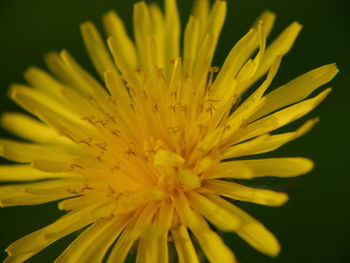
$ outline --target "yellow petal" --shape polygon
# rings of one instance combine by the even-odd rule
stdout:
[[[82,253],[86,251],[89,246],[89,249],[94,246],[94,241],[97,237],[103,233],[103,230],[109,226],[111,221],[108,221],[102,220],[95,223],[89,227],[74,240],[65,250],[54,262],[56,263],[63,262],[82,262],[77,260],[79,259],[79,258]],[[93,260],[96,260],[95,256]]]
[[[231,231],[233,232],[237,230],[240,225],[240,221],[239,218],[227,212],[219,206],[212,202],[202,195],[192,191],[189,191],[187,196],[192,207],[200,213],[209,221],[214,225],[220,229],[224,231]]]
[[[5,129],[18,136],[22,138],[41,143],[45,143],[59,140],[58,141],[62,140],[62,136],[59,136],[57,132],[44,124],[43,123],[32,118],[27,115],[19,113],[6,113],[2,115],[1,124]]]
[[[199,101],[201,101],[206,89],[206,85],[208,70],[211,64],[211,63],[215,49],[215,36],[211,34],[207,34],[203,41],[200,45],[196,59],[194,63],[193,73],[192,76],[192,80],[195,86],[196,93]]]
[[[172,235],[179,260],[179,263],[185,263],[189,262],[198,263],[200,262],[197,255],[191,239],[189,235],[186,227],[182,224],[179,225],[172,228]]]
[[[90,194],[75,197],[63,200],[58,203],[58,208],[61,210],[69,211],[74,210],[80,210],[97,202],[103,198],[103,194],[99,193],[88,193]]]
[[[17,162],[28,163],[38,159],[42,159],[55,160],[59,159],[70,160],[71,156],[63,151],[59,147],[50,145],[42,145],[19,142],[5,139],[0,139],[0,145],[2,148],[0,151],[0,155],[10,160],[13,160]]]
[[[277,256],[280,250],[280,246],[278,242],[272,233],[265,228],[262,224],[252,221],[254,222],[245,222],[246,224],[237,232],[239,236],[248,242],[251,246],[265,254],[272,256]]]
[[[219,142],[222,139],[223,131],[222,129],[215,129],[212,133],[208,134],[203,140],[199,142],[197,146],[195,151],[199,151],[206,154],[212,150]]]
[[[194,6],[193,17],[194,17],[193,30],[194,35],[184,40],[187,42],[191,40],[195,42],[189,44],[192,48],[198,51],[193,50],[197,53],[193,69],[194,82],[198,85],[203,85],[204,79],[201,79],[201,77],[206,77],[209,67],[210,66],[219,37],[226,15],[226,11],[227,7],[225,1],[216,1],[208,14],[208,8],[209,6],[206,0],[203,1],[203,3],[198,3]],[[190,30],[186,31],[189,35]],[[193,38],[197,37],[197,39]],[[190,75],[192,75],[190,71]],[[208,18],[205,20],[203,19]]]
[[[252,52],[254,51],[258,44],[257,31],[252,29],[240,40],[235,45],[231,50],[225,61],[223,66],[215,80],[212,87],[213,91],[213,98],[225,98],[225,94],[228,92],[225,89],[229,81],[230,83],[237,74],[241,68],[248,59]]]
[[[179,193],[173,201],[174,201],[175,208],[181,222],[191,229],[192,232],[204,231],[208,231],[209,229],[208,225],[207,224],[200,214],[199,214],[195,211],[193,211],[190,207],[189,201],[183,193]]]
[[[112,96],[116,96],[116,99],[117,97],[119,103],[121,103],[124,107],[123,103],[127,103],[129,107],[130,103],[131,105],[130,98],[130,97],[125,86],[124,85],[121,79],[117,78],[112,72],[106,71],[104,76],[107,89],[108,89]]]
[[[226,121],[225,126],[225,138],[234,138],[240,135],[233,136],[241,127],[245,125],[250,116],[259,111],[262,106],[266,104],[266,99],[262,97],[263,94],[267,88],[268,88],[276,74],[280,65],[281,57],[277,57],[274,63],[271,67],[265,81],[260,85],[258,89],[249,96],[234,112]]]
[[[12,85],[10,92],[11,97],[21,106],[38,117],[45,122],[56,128],[57,132],[65,134],[61,127],[58,126],[58,122],[64,119],[67,121],[70,120],[74,125],[72,126],[86,127],[87,123],[82,120],[77,114],[76,112],[70,110],[69,107],[66,107],[53,99],[37,91],[24,86],[18,85]],[[69,141],[67,143],[67,137],[59,140],[65,143],[66,148],[69,144],[71,150],[78,148],[73,146]],[[91,136],[84,136],[84,139]]]
[[[280,177],[292,177],[304,174],[309,172],[313,167],[313,162],[309,159],[297,157],[292,158],[270,158],[264,159],[246,160],[236,161],[222,162],[216,165],[212,168],[205,174],[204,178],[209,179],[220,178],[249,179],[259,177],[269,176]]]
[[[28,181],[53,178],[61,177],[65,177],[67,175],[59,174],[55,174],[43,172],[33,168],[32,166],[28,165],[1,165],[0,168],[0,181]]]
[[[266,227],[256,220],[237,207],[231,204],[231,203],[216,195],[210,194],[206,196],[212,201],[223,208],[237,216],[242,220],[242,224],[241,228],[237,232],[237,234],[253,247],[263,253],[272,256],[277,256],[280,250],[280,246],[278,241],[275,237]]]
[[[104,41],[101,37],[96,28],[89,20],[81,25],[81,31],[85,45],[90,56],[101,78],[103,79],[105,71],[110,71],[114,73],[112,74],[119,75],[112,60],[109,54]]]
[[[273,27],[275,21],[276,15],[272,12],[268,10],[266,10],[260,15],[253,26],[253,28],[255,28],[257,30],[259,26],[259,23],[262,23],[263,27],[263,32],[266,38],[268,37]]]
[[[271,158],[265,159],[247,160],[237,161],[232,163],[238,163],[243,165],[249,168],[252,173],[253,177],[273,176],[276,177],[292,177],[304,174],[309,172],[313,167],[313,163],[310,159],[298,157],[290,158]]]
[[[47,65],[51,72],[53,72],[62,82],[68,86],[73,88],[84,94],[86,91],[85,85],[81,85],[81,80],[79,80],[79,74],[78,76],[72,75],[68,67],[57,52],[49,52],[45,57],[45,61]]]
[[[58,180],[54,180],[32,183],[11,185],[5,186],[0,186],[0,206],[5,207],[21,205],[33,205],[45,203],[69,197],[74,196],[79,194],[79,190],[82,188],[83,184],[80,180],[70,180],[64,179],[60,180],[56,179]]]
[[[34,67],[30,67],[24,74],[26,81],[34,87],[37,88],[42,91],[55,97],[61,97],[60,91],[64,85],[55,79],[48,73],[41,69]]]
[[[158,221],[158,225],[162,227],[167,231],[171,226],[173,218],[174,208],[172,203],[167,201],[168,200],[164,200],[161,205],[160,207]]]
[[[32,256],[31,254],[22,254],[20,255],[12,255],[11,257],[7,257],[3,262],[4,263],[20,263],[25,262],[28,258]]]
[[[136,72],[135,68],[132,67],[126,59],[125,55],[122,51],[121,43],[117,41],[114,37],[109,37],[107,42],[113,56],[115,62],[122,74],[124,80],[128,82],[128,86],[134,89],[139,90],[141,89],[141,84],[139,76]],[[113,74],[114,78],[117,78],[115,74]],[[119,79],[117,82],[120,83]]]
[[[178,177],[180,182],[185,185],[191,189],[199,188],[201,183],[200,180],[196,174],[195,174],[191,171],[187,169],[180,169],[178,173]]]
[[[112,250],[107,260],[107,263],[113,263],[111,262],[119,263],[123,263],[125,259],[131,248],[136,239],[137,238],[128,236],[130,231],[127,227],[120,236]]]
[[[145,238],[140,238],[138,241],[137,252],[136,259],[135,263],[146,263],[157,262],[156,254],[154,253],[154,249],[153,247],[155,244],[153,240],[149,240]]]
[[[181,166],[184,162],[185,160],[179,155],[173,152],[172,152],[165,150],[158,150],[154,157],[154,165],[161,166],[165,166],[176,167]]]
[[[153,73],[154,68],[156,59],[155,61],[153,54],[156,54],[153,52],[151,52],[151,36],[153,35],[152,28],[149,11],[148,7],[145,2],[139,2],[134,5],[133,23],[134,29],[134,33],[136,44],[136,48],[138,55],[141,68],[151,74]]]
[[[36,169],[44,172],[51,173],[58,173],[69,172],[73,172],[74,168],[79,166],[76,165],[71,162],[65,162],[53,160],[44,160],[40,159],[42,160],[35,160],[32,162],[32,166]]]
[[[101,115],[98,109],[88,100],[87,100],[86,96],[81,94],[75,90],[70,88],[62,88],[61,93],[64,97],[66,99],[65,103],[66,105],[74,107],[74,111],[81,116],[93,116],[100,117]]]
[[[35,115],[37,115],[37,112],[40,110],[44,111],[49,110],[58,114],[66,117],[72,119],[78,123],[82,122],[75,112],[71,110],[67,107],[56,100],[39,91],[35,90],[23,85],[14,84],[10,88],[10,95],[13,100],[22,107],[26,110]]]
[[[256,73],[249,83],[248,83],[241,89],[243,93],[250,85],[254,83],[264,75],[268,70],[278,55],[279,56],[283,56],[288,53],[295,41],[298,35],[302,28],[301,24],[294,22],[283,31],[268,47],[262,60],[257,72]]]
[[[223,136],[226,141],[232,139],[234,136],[245,123],[247,119],[248,118],[258,110],[266,101],[264,98],[260,99],[259,97],[255,96],[250,98],[241,105],[237,109],[234,114],[233,114],[226,120],[224,128],[224,136]]]
[[[184,66],[183,67],[184,73],[191,77],[193,70],[193,69],[195,65],[194,63],[197,55],[198,50],[197,48],[199,40],[199,23],[197,18],[191,16],[186,26],[184,34],[183,55]],[[199,2],[205,2],[203,1],[196,1]]]
[[[136,259],[136,263],[157,263],[168,262],[168,241],[167,234],[168,233],[164,234],[160,237],[155,239],[150,239],[146,237],[140,238],[138,242],[137,255]]]
[[[207,156],[203,158],[197,162],[193,170],[195,173],[199,175],[206,171],[211,167],[214,162],[213,159]]]
[[[75,151],[71,152],[78,155],[87,156],[88,152],[95,152],[99,149],[99,152],[101,152],[101,148],[97,149],[97,144],[102,143],[108,143],[108,134],[104,133],[103,139],[101,138],[102,134],[97,132],[96,127],[91,124],[87,122],[82,125],[71,120],[67,118],[63,118],[55,113],[48,110],[44,112],[40,110],[38,114],[43,120],[53,126],[59,133],[63,135],[71,141],[76,143]],[[83,148],[86,149],[79,152],[79,148]],[[93,140],[94,144],[88,143]],[[94,147],[90,147],[93,145]]]
[[[63,62],[67,68],[67,77],[71,79],[76,87],[80,89],[82,93],[88,96],[94,95],[94,97],[96,100],[101,102],[99,106],[103,106],[108,97],[108,95],[104,88],[100,84],[99,82],[80,66],[76,60],[70,55],[68,51],[64,50],[59,54]],[[106,70],[111,71],[110,67],[107,67]],[[105,77],[103,76],[104,70],[101,74],[101,78]]]
[[[220,180],[208,180],[202,185],[205,187],[216,192],[218,195],[222,195],[233,199],[242,201],[255,203],[263,205],[272,206],[279,206],[284,204],[288,199],[288,195],[284,193],[276,192],[270,190],[260,189],[248,187],[238,184],[231,182]]]
[[[258,120],[250,124],[245,128],[244,128],[235,136],[239,138],[239,141],[243,141],[250,138],[275,130],[281,127],[302,117],[311,111],[321,103],[327,96],[330,93],[331,89],[326,89],[318,95],[313,98],[303,101],[291,106],[281,110],[266,117]]]
[[[256,97],[261,98],[264,93],[270,85],[276,75],[281,63],[281,59],[283,59],[279,56],[277,56],[270,68],[268,72],[267,76],[265,80],[257,89],[247,100],[249,100],[251,97],[254,98]]]
[[[204,253],[210,262],[213,263],[220,262],[235,263],[237,262],[233,253],[230,249],[226,246],[221,237],[212,230],[208,230],[210,231],[196,232],[194,234],[200,245]]]
[[[161,202],[160,207],[157,214],[149,226],[147,226],[142,234],[142,236],[143,236],[149,240],[154,239],[154,240],[160,237],[168,232],[173,222],[174,207],[172,203],[167,199],[163,199]]]
[[[173,211],[174,211],[172,203],[167,200],[163,200],[159,209],[158,214],[155,218],[153,223],[146,228],[139,241],[137,256],[136,262],[160,262],[168,262],[168,232],[171,226],[173,219]]]
[[[285,133],[274,135],[267,135],[269,134],[262,135],[249,141],[238,144],[231,147],[224,153],[224,158],[226,159],[263,153],[275,150],[276,149],[291,141],[296,139],[308,132],[318,121],[318,119],[312,119],[308,121],[297,130],[293,132]]]
[[[197,19],[198,19],[199,29],[199,37],[198,41],[200,41],[203,39],[208,22],[209,13],[210,9],[210,1],[208,0],[195,0],[193,6],[192,12],[192,16]]]
[[[208,34],[212,34],[216,36],[216,43],[219,36],[223,26],[226,17],[227,5],[226,1],[225,1],[219,0],[221,1],[215,1],[213,6],[210,11],[207,24],[206,33]],[[199,17],[201,17],[200,14]],[[204,5],[206,4],[201,4]]]
[[[181,58],[178,58],[173,61],[173,65],[170,79],[168,89],[168,95],[169,93],[171,97],[172,95],[170,94],[176,94],[180,88],[181,86],[181,78],[182,70],[183,70],[181,62]]]
[[[168,243],[168,232],[165,234],[164,234],[156,240],[156,247],[155,251],[156,255],[156,262],[158,261],[159,263],[164,262],[169,262]]]
[[[180,31],[181,28],[179,15],[177,7],[176,0],[164,0],[165,12],[165,48],[166,53],[165,58],[165,62],[166,64],[170,63],[170,61],[178,57],[179,57]]]
[[[231,161],[229,162],[222,162],[217,164],[210,169],[203,175],[203,179],[228,178],[241,179],[248,179],[253,178],[254,174],[250,168],[240,161]]]
[[[118,15],[114,12],[110,10],[103,18],[103,24],[106,32],[108,36],[112,36],[117,42],[120,49],[120,53],[125,57],[125,61],[129,64],[129,67],[135,70],[138,65],[135,47],[133,42],[127,33],[124,25],[122,21]]]
[[[164,15],[160,7],[155,3],[151,3],[149,6],[150,16],[153,30],[154,34],[153,36],[155,43],[156,48],[157,46],[157,65],[158,65],[160,69],[169,69],[169,63],[167,63],[166,58],[166,51],[167,47],[165,43],[166,41],[165,34],[166,36],[166,28],[165,24],[166,24]]]
[[[189,202],[183,193],[179,193],[177,197],[174,200],[175,207],[180,220],[182,222],[192,231],[199,243],[203,251],[210,262],[236,262],[233,254],[227,246],[224,243],[221,238],[210,229],[207,223],[203,218],[203,217],[189,207]]]
[[[67,214],[62,217],[53,223],[26,236],[16,241],[9,246],[6,250],[9,255],[9,260],[13,256],[23,255],[27,259],[34,255],[54,242],[59,239],[73,232],[74,232],[91,223],[96,219],[91,216],[91,212],[103,204],[105,201],[94,204],[84,209],[79,211],[74,211]]]
[[[265,26],[263,22],[264,21],[259,21],[257,25],[253,27],[258,33],[258,37],[257,35],[259,46],[259,50],[254,59],[249,59],[244,65],[239,72],[236,78],[239,84],[237,88],[237,91],[235,92],[236,96],[240,96],[246,84],[249,83],[259,67],[263,58],[265,54],[266,43]]]
[[[101,262],[103,259],[108,249],[112,244],[118,237],[125,226],[127,222],[127,218],[123,217],[117,217],[110,219],[103,219],[96,222],[76,238],[66,249],[54,262],[56,263],[65,262],[89,262],[92,258],[97,262]]]
[[[274,111],[281,108],[303,100],[319,87],[328,82],[337,74],[338,70],[335,64],[329,64],[310,71],[306,73],[284,85],[274,90],[265,96],[267,101],[265,105],[249,119],[251,121],[257,119]]]
[[[149,225],[152,218],[158,207],[157,203],[150,203],[143,207],[139,212],[134,214],[132,218],[130,219],[126,228],[120,236],[112,250],[107,260],[107,263],[123,263],[129,251],[135,240],[139,238],[142,233],[147,225]]]

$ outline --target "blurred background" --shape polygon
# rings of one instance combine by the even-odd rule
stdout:
[[[292,129],[310,117],[320,116],[321,122],[307,135],[266,156],[305,156],[314,160],[317,166],[310,174],[292,179],[267,179],[250,182],[251,184],[290,192],[290,201],[280,209],[242,203],[238,205],[266,224],[279,239],[282,245],[282,253],[275,259],[260,254],[247,245],[233,234],[222,234],[227,244],[233,248],[241,263],[271,263],[275,262],[292,263],[312,262],[323,263],[350,263],[350,174],[348,170],[350,145],[349,135],[350,59],[350,4],[348,0],[236,0],[228,2],[228,15],[213,65],[220,66],[231,47],[248,29],[258,15],[265,9],[269,9],[277,13],[277,21],[270,40],[295,19],[305,26],[293,49],[283,60],[278,75],[272,86],[276,87],[307,71],[322,65],[334,62],[338,64],[340,72],[330,85],[334,88],[329,98],[317,109],[301,121],[286,127]],[[116,10],[124,20],[131,32],[132,6],[135,1],[101,0],[97,1],[75,0],[1,0],[0,6],[0,111],[14,111],[21,110],[8,99],[7,90],[10,83],[23,81],[22,75],[28,66],[34,65],[44,67],[43,55],[52,50],[68,49],[82,65],[93,71],[80,36],[79,23],[89,19],[95,22],[101,29],[101,16],[111,9]],[[0,209],[0,260],[4,259],[6,255],[3,251],[7,245],[19,238],[50,223],[62,214],[57,208],[55,202],[46,205]],[[27,262],[50,263],[75,236],[71,235],[55,243]],[[183,28],[190,12],[192,1],[178,0]],[[7,133],[0,130],[1,137],[11,137]]]

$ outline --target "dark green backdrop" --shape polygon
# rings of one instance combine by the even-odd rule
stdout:
[[[226,243],[233,248],[242,263],[262,263],[267,262],[300,263],[304,262],[331,263],[350,263],[350,221],[349,200],[350,174],[348,170],[349,158],[349,112],[348,105],[350,77],[348,72],[350,65],[349,41],[350,11],[348,0],[237,0],[229,1],[228,16],[219,45],[215,63],[219,66],[224,57],[232,46],[244,33],[258,14],[268,7],[278,14],[277,23],[273,32],[273,36],[294,20],[301,22],[304,28],[293,50],[285,57],[277,78],[274,82],[274,87],[310,69],[336,61],[341,71],[331,85],[335,88],[328,100],[308,117],[321,116],[321,121],[314,130],[302,138],[289,144],[271,155],[294,156],[302,155],[312,158],[317,166],[310,174],[294,179],[285,180],[279,179],[262,180],[252,183],[273,187],[290,192],[291,198],[288,204],[281,208],[270,208],[245,204],[240,205],[264,222],[279,238],[283,247],[281,254],[277,259],[272,259],[256,252],[245,244],[234,235],[224,234]],[[99,25],[102,14],[110,9],[116,9],[130,28],[133,1],[109,0],[89,1],[81,0],[0,0],[0,99],[1,111],[17,110],[5,95],[10,82],[22,82],[22,72],[30,65],[43,66],[42,55],[49,51],[67,48],[88,70],[92,68],[85,52],[79,31],[78,24],[88,18]],[[0,209],[0,247],[1,251],[12,241],[45,225],[57,218],[61,214],[54,203],[48,205]],[[51,262],[74,235],[52,245],[38,256],[33,257],[30,262]],[[179,0],[183,25],[190,10],[191,1]],[[10,136],[2,130],[0,136]],[[4,258],[6,253],[0,252],[0,259]]]

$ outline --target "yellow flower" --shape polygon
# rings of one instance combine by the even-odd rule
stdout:
[[[270,92],[266,92],[279,68],[281,57],[289,51],[302,27],[294,21],[265,49],[265,39],[270,33],[275,17],[272,12],[264,12],[249,32],[234,46],[220,69],[210,66],[226,13],[226,1],[216,1],[211,8],[208,0],[197,0],[184,32],[181,56],[180,51],[180,23],[175,0],[165,0],[165,13],[155,5],[138,2],[134,9],[134,43],[128,35],[119,17],[113,12],[106,14],[102,20],[108,37],[107,46],[91,22],[82,23],[81,29],[86,48],[101,79],[96,80],[79,65],[67,51],[47,54],[46,62],[53,75],[33,66],[24,74],[29,86],[16,84],[11,87],[10,96],[21,106],[37,118],[18,113],[5,113],[2,118],[3,127],[26,141],[0,140],[0,151],[3,157],[21,164],[0,166],[0,181],[28,181],[24,183],[0,186],[0,206],[34,205],[59,200],[58,208],[67,211],[65,215],[49,225],[16,241],[7,248],[8,256],[5,262],[23,262],[64,236],[82,229],[81,233],[54,262],[101,262],[106,257],[108,263],[123,262],[133,245],[137,246],[137,262],[168,262],[168,242],[174,242],[179,262],[193,263],[200,262],[193,241],[195,239],[210,262],[236,262],[233,253],[209,224],[223,231],[234,232],[256,249],[270,256],[276,256],[280,250],[279,242],[263,225],[227,200],[235,200],[279,207],[289,199],[285,193],[248,187],[238,183],[236,179],[250,179],[263,176],[290,177],[306,173],[312,169],[313,162],[301,157],[250,159],[246,160],[242,157],[269,152],[306,133],[316,123],[314,118],[295,131],[277,134],[269,133],[311,112],[331,91],[327,88],[312,98],[307,98],[315,90],[332,79],[337,72],[336,65],[330,64],[313,70]],[[240,101],[241,96],[259,79],[263,79],[245,101]]]

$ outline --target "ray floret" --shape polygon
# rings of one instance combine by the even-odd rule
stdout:
[[[264,11],[247,33],[234,45],[220,68],[213,65],[213,57],[226,16],[226,1],[218,0],[211,5],[209,0],[196,0],[191,14],[181,37],[181,25],[176,0],[164,0],[164,12],[156,4],[135,3],[133,17],[133,41],[118,14],[112,10],[102,17],[106,36],[102,36],[92,22],[86,20],[80,27],[85,46],[97,73],[98,79],[86,71],[67,50],[46,54],[45,59],[49,72],[32,66],[23,74],[28,84],[12,84],[9,93],[10,97],[31,115],[20,113],[4,113],[1,118],[2,127],[17,136],[18,140],[0,139],[0,156],[17,163],[0,166],[0,182],[17,182],[0,187],[0,206],[34,205],[55,201],[66,214],[51,224],[17,240],[7,248],[7,263],[24,262],[56,241],[74,232],[81,231],[74,241],[58,256],[55,262],[124,262],[133,247],[137,250],[136,262],[169,262],[174,247],[179,262],[200,262],[199,246],[209,262],[237,262],[234,254],[215,229],[237,234],[255,249],[269,256],[278,256],[280,245],[276,238],[266,227],[239,208],[239,201],[269,206],[281,206],[289,199],[286,193],[246,186],[244,180],[270,176],[285,178],[307,174],[313,167],[313,162],[307,158],[297,157],[268,158],[254,156],[272,151],[305,134],[318,122],[318,117],[307,121],[294,131],[279,133],[278,129],[306,115],[320,104],[330,92],[330,88],[314,93],[335,76],[338,70],[333,63],[312,70],[270,91],[284,55],[288,53],[302,28],[298,22],[293,22],[272,41],[266,42],[275,21],[275,15],[269,11]],[[250,88],[250,94],[245,100],[241,99]]]

